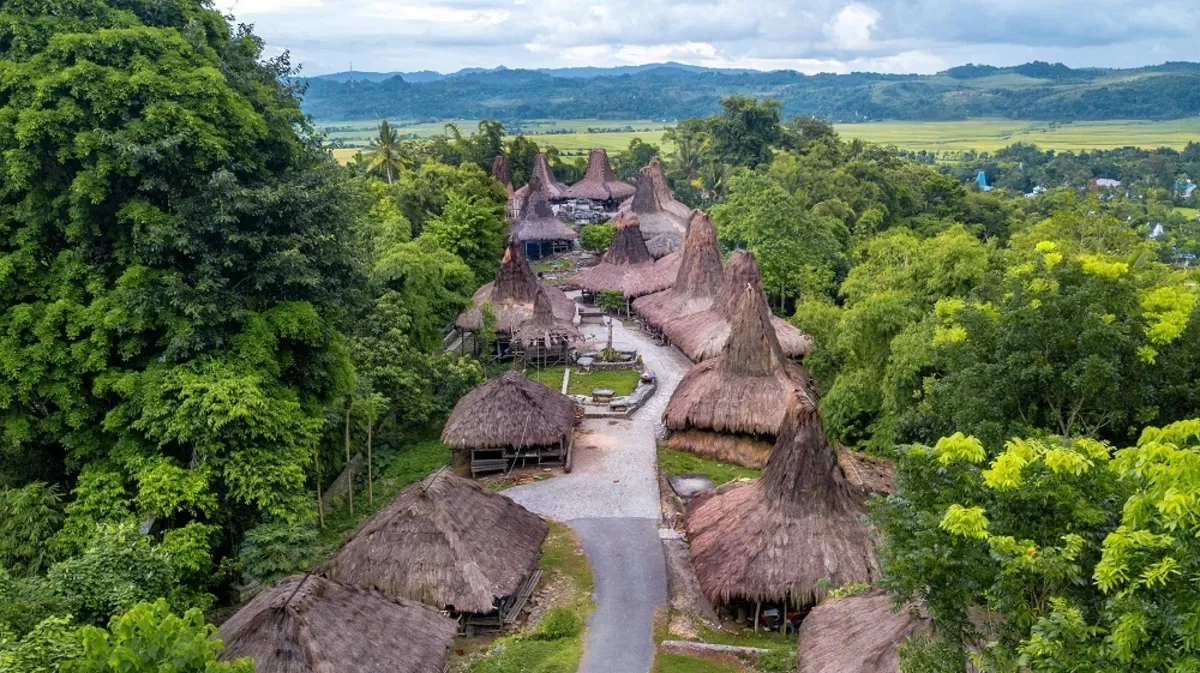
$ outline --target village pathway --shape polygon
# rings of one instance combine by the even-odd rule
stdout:
[[[640,331],[629,329],[618,322],[614,324],[614,344],[618,349],[636,348],[646,365],[656,375],[658,387],[653,397],[628,420],[585,419],[577,435],[572,473],[510,489],[504,493],[537,514],[566,522],[579,535],[595,577],[593,597],[597,607],[589,619],[580,673],[648,673],[654,661],[653,613],[668,602],[665,558],[658,531],[661,512],[656,471],[656,441],[661,432],[661,414],[669,397],[691,364],[674,348],[658,346]],[[581,325],[581,330],[590,341],[607,339],[607,326]]]

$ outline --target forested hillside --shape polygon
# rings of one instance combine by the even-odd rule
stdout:
[[[304,111],[322,120],[391,119],[416,120],[475,119],[678,119],[717,113],[721,99],[734,93],[781,100],[784,116],[803,115],[841,122],[890,119],[936,121],[983,117],[1062,121],[1117,119],[1170,119],[1200,114],[1200,65],[1182,62],[1128,70],[1074,70],[1061,65],[1036,62],[1010,68],[964,66],[934,75],[888,75],[868,73],[805,75],[791,71],[733,73],[666,66],[612,76],[568,77],[540,71],[506,70],[471,72],[415,83],[397,75],[380,81],[348,81],[322,77],[305,80]]]

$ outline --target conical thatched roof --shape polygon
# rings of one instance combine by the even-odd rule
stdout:
[[[514,194],[512,183],[511,172],[506,159],[503,155],[497,155],[493,160],[491,171],[492,177],[505,187],[510,197]]]
[[[534,302],[541,286],[526,262],[521,243],[514,239],[510,239],[495,281],[484,285],[474,294],[471,307],[458,316],[455,325],[460,329],[471,332],[478,331],[482,324],[481,306],[489,302],[497,317],[497,329],[499,333],[511,335],[516,328],[533,316]],[[576,304],[557,288],[545,287],[555,316],[560,320],[573,323],[576,310]]]
[[[762,297],[762,303],[767,304],[762,288],[759,271],[754,255],[748,251],[740,250],[734,252],[726,262],[721,287],[710,309],[669,320],[662,326],[663,333],[693,361],[701,361],[714,357],[720,353],[730,333],[731,325],[736,315],[741,296],[747,286]],[[771,314],[770,321],[784,354],[792,359],[807,355],[809,348],[809,339],[791,324]]]
[[[789,402],[787,416],[761,479],[747,484],[735,483],[696,497],[689,505],[687,524],[692,561],[703,592],[716,603],[735,599],[787,601],[799,606],[815,603],[826,593],[822,586],[836,587],[850,582],[873,582],[880,575],[872,554],[871,540],[859,506],[844,479],[834,453],[826,440],[819,411],[808,397],[797,390]]]
[[[730,334],[719,356],[703,362],[689,370],[672,395],[663,414],[664,425],[671,431],[692,431],[674,439],[673,447],[758,467],[765,463],[767,455],[760,453],[774,438],[784,417],[789,399],[796,393],[806,394],[806,379],[803,371],[784,357],[769,321],[769,314],[762,296],[747,285],[743,289],[741,303]],[[736,436],[721,439],[705,437],[706,433],[746,436],[754,440],[735,450],[730,445],[738,445]],[[696,442],[692,446],[684,445],[685,441]]]
[[[642,223],[642,233],[647,239],[662,235],[670,235],[682,238],[686,231],[690,214],[683,216],[665,209],[655,189],[654,181],[648,167],[641,170],[636,183],[635,194],[629,202],[630,207],[622,211],[636,213]]]
[[[387,598],[376,593],[341,584],[316,575],[291,576],[262,592],[221,626],[216,635],[226,644],[220,659],[253,658],[256,671],[275,673],[373,673],[380,671],[399,673],[440,673],[458,626],[434,609],[416,602]]]
[[[557,241],[578,239],[579,235],[576,231],[566,226],[554,213],[545,190],[536,188],[523,200],[520,211],[512,227],[513,234],[521,241]],[[540,178],[534,175],[530,184],[539,184]]]
[[[584,178],[570,187],[564,195],[568,198],[580,198],[598,201],[621,200],[632,196],[635,190],[633,186],[616,178],[611,168],[607,154],[604,149],[593,149],[590,153],[586,172]]]
[[[798,673],[900,673],[900,663],[897,649],[908,636],[932,634],[932,626],[930,620],[908,609],[893,611],[893,599],[883,590],[873,590],[868,593],[823,601],[806,616],[799,630]]]
[[[618,290],[630,299],[666,289],[672,285],[678,272],[678,256],[654,261],[651,257],[641,233],[638,217],[631,213],[621,213],[615,221],[616,231],[613,242],[597,265],[584,269],[571,278],[568,284],[572,288],[596,292],[608,290]]]
[[[673,253],[677,253],[681,249],[683,237],[673,234],[661,234],[646,240],[647,248],[653,258],[659,259]]]
[[[496,598],[513,595],[537,564],[548,529],[546,522],[510,499],[444,469],[401,491],[395,500],[359,528],[330,562],[330,574],[339,581],[379,591],[386,595],[420,601],[435,607],[451,607],[459,612],[488,613],[494,610]]]
[[[569,398],[539,383],[510,370],[478,387],[459,400],[444,426],[442,441],[456,450],[476,448],[518,448],[554,445],[568,440],[575,422],[575,406]]]
[[[639,171],[639,176],[644,173],[651,179],[655,195],[660,207],[686,222],[690,216],[691,209],[686,205],[676,200],[668,185],[664,169],[659,157],[654,156],[649,163]],[[620,210],[627,210],[634,207],[634,201],[631,199],[621,203]]]
[[[535,298],[533,316],[519,326],[514,332],[511,340],[525,347],[533,347],[538,345],[551,346],[576,341],[580,341],[584,338],[574,324],[561,320],[555,317],[549,296],[542,287]]]
[[[522,201],[527,198],[531,191],[539,190],[545,192],[548,198],[552,200],[564,198],[568,188],[556,180],[549,166],[545,153],[538,153],[535,157],[530,182],[515,191],[514,196]]]
[[[695,210],[682,246],[679,271],[672,289],[636,299],[633,305],[634,310],[653,328],[660,328],[667,320],[708,309],[719,289],[722,272],[722,263],[717,244],[716,232],[710,217],[699,210]]]

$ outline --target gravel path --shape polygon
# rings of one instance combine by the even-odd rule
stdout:
[[[572,473],[506,490],[504,494],[540,515],[566,522],[579,534],[594,574],[596,610],[590,617],[580,673],[648,673],[653,663],[653,612],[668,602],[666,563],[657,529],[661,514],[656,473],[656,437],[662,435],[660,416],[672,392],[691,363],[674,348],[657,346],[642,333],[615,322],[613,334],[615,347],[637,349],[646,365],[656,374],[658,385],[655,395],[628,420],[585,419],[577,433]],[[581,330],[590,341],[606,341],[607,326],[581,325]]]

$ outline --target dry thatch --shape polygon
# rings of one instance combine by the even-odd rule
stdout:
[[[568,198],[579,198],[600,201],[621,200],[634,195],[635,188],[628,183],[616,179],[611,168],[607,154],[604,149],[593,149],[590,153],[586,172],[584,178],[570,187],[564,195]]]
[[[505,187],[510,198],[514,193],[511,176],[511,172],[504,155],[497,155],[493,160],[491,171],[492,177]]]
[[[658,259],[679,251],[681,247],[683,238],[681,235],[666,233],[652,237],[646,240],[646,245],[649,252],[653,258]]]
[[[513,235],[522,242],[567,241],[578,239],[579,234],[564,224],[554,213],[545,190],[535,188],[522,202],[520,211],[512,226]],[[535,175],[531,180],[531,185],[539,182],[540,178]]]
[[[822,602],[805,618],[800,627],[798,655],[799,665],[798,673],[900,673],[898,649],[910,635],[928,635],[932,633],[931,621],[906,609],[894,613],[892,598],[882,590],[874,590],[865,594],[844,597]]]
[[[722,274],[722,264],[717,242],[715,229],[710,218],[700,210],[695,210],[682,246],[679,270],[673,287],[665,291],[638,298],[633,305],[634,310],[653,328],[658,329],[669,319],[709,309],[719,288]]]
[[[686,223],[690,215],[691,208],[676,200],[668,185],[663,167],[659,157],[654,156],[648,164],[639,171],[639,176],[646,173],[652,181],[654,192],[660,207],[680,218]],[[626,210],[632,208],[634,204],[632,198],[621,204],[621,210]]]
[[[565,198],[568,187],[556,180],[549,166],[545,153],[538,153],[535,157],[534,165],[531,174],[530,182],[516,191],[513,196],[523,202],[535,188],[545,193],[549,199],[554,200]]]
[[[825,585],[834,587],[853,582],[873,582],[880,574],[873,558],[869,532],[856,499],[844,479],[833,451],[826,441],[820,414],[808,396],[798,391],[791,396],[784,423],[761,479],[747,484],[733,484],[695,497],[689,505],[687,524],[692,561],[703,592],[714,602],[727,602],[734,599],[785,601],[798,606],[811,605],[823,598]]]
[[[663,414],[664,425],[671,431],[702,431],[755,438],[760,442],[773,440],[783,420],[789,399],[796,394],[806,395],[806,378],[803,371],[783,356],[771,325],[764,298],[747,285],[743,290],[740,305],[731,332],[719,356],[698,364],[687,373],[672,395]],[[699,433],[691,433],[675,438],[674,444],[679,448],[739,462],[738,457],[762,456],[753,446],[734,450],[729,445],[735,438],[718,441]],[[762,466],[760,457],[749,464]],[[689,438],[698,440],[695,445],[687,444]]]
[[[768,461],[774,440],[773,435],[758,436],[743,434],[724,434],[706,430],[689,429],[672,432],[666,441],[666,447],[679,451],[686,451],[724,462],[733,463],[756,469],[762,469]]]
[[[511,341],[518,344],[524,349],[539,347],[548,348],[575,341],[583,340],[581,333],[572,323],[561,320],[555,317],[549,296],[544,287],[539,289],[534,304],[533,316],[515,329]]]
[[[497,333],[508,335],[533,316],[534,303],[540,288],[548,295],[555,318],[573,324],[576,311],[576,304],[556,288],[541,286],[526,262],[521,243],[511,238],[494,282],[483,285],[474,295],[471,307],[458,316],[455,326],[463,331],[477,332],[483,324],[481,308],[486,302],[490,304],[497,317]]]
[[[567,286],[594,293],[609,290],[621,291],[625,297],[631,299],[666,289],[674,282],[678,267],[678,257],[653,261],[640,231],[639,218],[630,212],[618,215],[615,222],[616,234],[611,245],[597,265],[584,269],[570,279]]]
[[[734,252],[726,262],[720,290],[716,296],[710,309],[666,321],[662,327],[663,333],[691,359],[698,362],[714,357],[720,353],[729,336],[732,322],[737,312],[740,298],[747,285],[760,296],[765,306],[766,298],[761,286],[759,271],[754,255],[748,251],[740,250]],[[770,321],[783,352],[788,358],[798,358],[808,354],[809,348],[809,339],[788,322],[771,314]]]
[[[400,492],[395,500],[359,528],[330,562],[331,576],[340,581],[379,591],[389,596],[417,600],[436,607],[449,607],[461,613],[488,613],[494,611],[496,599],[513,594],[535,568],[549,527],[545,521],[505,496],[490,491],[447,470],[441,470]]]
[[[686,231],[690,214],[683,216],[664,208],[655,187],[654,180],[647,166],[639,172],[634,195],[628,202],[629,207],[622,209],[622,213],[632,213],[638,216],[642,224],[642,233],[647,239],[666,234],[682,238]]]
[[[510,369],[460,398],[444,426],[442,441],[456,450],[484,448],[520,448],[555,445],[568,441],[575,423],[575,405],[569,398]]]
[[[372,673],[379,671],[402,673],[440,673],[457,629],[456,623],[432,608],[415,602],[387,598],[376,593],[345,585],[311,574],[290,577],[262,592],[221,626],[216,636],[226,644],[220,659],[254,658],[255,670],[274,673]]]
[[[858,490],[864,498],[874,493],[887,494],[893,493],[895,489],[894,463],[889,459],[870,455],[843,447],[839,447],[838,452],[838,460],[845,474],[847,481]]]

